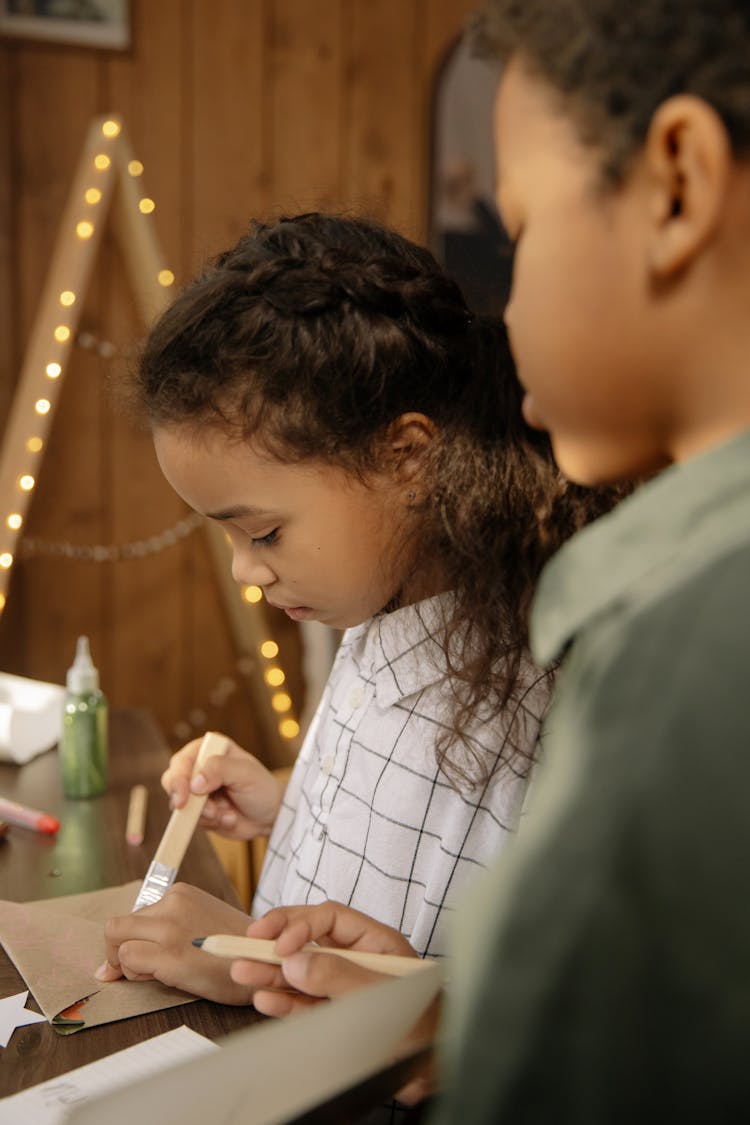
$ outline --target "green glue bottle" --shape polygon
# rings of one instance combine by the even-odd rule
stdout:
[[[88,637],[82,635],[78,639],[74,663],[67,671],[67,691],[64,703],[62,731],[59,753],[63,794],[70,798],[89,798],[104,793],[107,784],[108,732],[108,711],[106,698],[99,688],[99,674],[91,659]]]

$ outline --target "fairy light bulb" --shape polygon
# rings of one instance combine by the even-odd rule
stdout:
[[[45,374],[51,379],[56,379],[61,375],[62,369],[61,365],[56,362],[51,362],[46,365]]]
[[[34,409],[40,415],[46,415],[50,411],[51,405],[50,401],[47,399],[41,398],[36,401]]]
[[[134,160],[129,161],[127,168],[130,175],[135,178],[140,176],[143,174],[144,168],[143,164],[138,160],[132,159]]]
[[[278,728],[279,732],[283,738],[290,740],[296,738],[300,730],[299,723],[293,719],[288,717],[280,721]]]
[[[94,225],[89,221],[83,220],[76,224],[76,234],[80,239],[85,240],[91,237],[94,232]]]
[[[108,138],[113,138],[119,135],[121,131],[121,126],[117,121],[111,120],[106,120],[102,126],[102,134]]]
[[[76,297],[75,293],[70,290],[65,290],[60,293],[59,300],[60,304],[65,307],[70,307],[75,303]]]
[[[43,440],[39,437],[34,435],[28,438],[25,444],[27,451],[33,453],[39,453],[43,447]]]
[[[65,325],[57,325],[55,328],[53,333],[55,340],[61,343],[66,342],[70,336],[70,328]]]
[[[18,480],[18,486],[22,491],[29,492],[35,487],[35,480],[33,476],[29,474],[23,474]]]
[[[102,193],[98,188],[92,188],[86,190],[84,197],[86,203],[90,205],[96,205],[101,201]]]
[[[0,554],[0,568],[5,569],[10,569],[13,563],[13,555],[9,552],[4,552]]]
[[[6,524],[10,530],[18,530],[22,525],[23,519],[20,513],[10,513],[6,519]]]
[[[158,272],[157,279],[160,285],[166,288],[172,285],[175,280],[175,275],[170,269],[163,269]]]
[[[271,659],[277,656],[279,651],[279,646],[274,640],[266,640],[261,643],[260,650],[262,656],[267,659]]]
[[[94,158],[94,165],[97,170],[102,171],[108,169],[111,163],[110,157],[103,153],[99,153]]]
[[[264,674],[264,678],[269,686],[275,687],[279,686],[285,682],[285,675],[282,669],[278,667],[271,667]]]
[[[263,596],[261,588],[257,586],[251,585],[243,587],[242,594],[244,600],[251,604],[255,604],[261,601]]]
[[[142,214],[151,214],[155,209],[156,205],[152,198],[144,197],[139,200],[138,207]]]
[[[292,703],[290,696],[284,692],[277,692],[272,696],[271,703],[274,710],[280,713],[290,710]]]
[[[4,594],[0,593],[0,611],[1,613],[4,608],[6,603],[6,599]]]

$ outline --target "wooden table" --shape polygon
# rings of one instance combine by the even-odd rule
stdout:
[[[0,763],[0,795],[54,815],[62,822],[58,835],[49,837],[23,829],[12,829],[0,845],[0,899],[28,901],[80,893],[144,878],[170,814],[159,780],[169,758],[165,744],[149,713],[139,710],[116,711],[110,718],[109,788],[103,796],[89,800],[66,800],[62,795],[56,751],[43,754],[24,766]],[[0,1050],[0,1098],[183,1024],[208,1037],[217,1038],[261,1019],[252,1008],[226,1006],[203,1000],[108,1024],[60,1037],[46,1022],[15,1030],[6,1049]],[[204,832],[196,832],[180,870],[180,877],[239,907],[238,899]],[[130,787],[140,781],[149,788],[146,839],[137,847],[126,844],[125,829]],[[26,990],[25,983],[0,946],[0,998]],[[38,1010],[30,996],[28,1005]]]

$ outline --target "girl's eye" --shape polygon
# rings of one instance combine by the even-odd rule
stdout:
[[[274,544],[277,540],[278,536],[278,529],[274,529],[265,536],[257,538],[251,537],[250,540],[253,545],[261,545],[266,546]]]

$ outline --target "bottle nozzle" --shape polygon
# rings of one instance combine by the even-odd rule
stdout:
[[[99,673],[92,661],[89,646],[88,636],[78,636],[74,664],[68,669],[67,678],[67,686],[69,691],[80,693],[95,691],[99,689]]]

